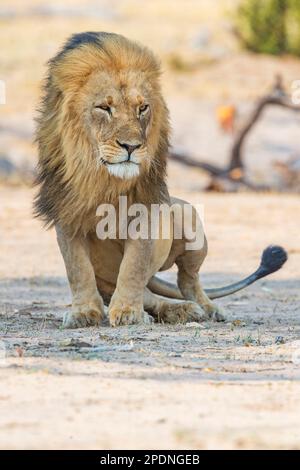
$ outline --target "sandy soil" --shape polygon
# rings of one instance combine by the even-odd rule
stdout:
[[[63,312],[69,307],[70,297],[63,264],[58,251],[53,231],[45,232],[31,216],[32,193],[29,189],[0,188],[0,333],[0,448],[68,448],[145,448],[149,449],[172,448],[235,448],[300,448],[300,297],[299,200],[297,196],[262,194],[217,195],[195,193],[183,188],[179,195],[197,203],[204,204],[206,228],[210,249],[202,277],[205,286],[220,285],[237,279],[253,270],[258,263],[261,249],[273,242],[283,244],[289,251],[290,259],[282,271],[239,294],[220,301],[227,314],[227,322],[223,324],[204,323],[199,325],[108,327],[68,330],[61,329]],[[170,178],[178,174],[177,166],[170,166]]]

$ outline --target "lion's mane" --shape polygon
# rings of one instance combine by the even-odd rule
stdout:
[[[116,203],[119,195],[128,195],[133,202],[141,202],[147,204],[164,202],[168,197],[165,181],[166,159],[168,148],[168,137],[169,131],[168,112],[161,94],[159,80],[160,68],[152,53],[146,48],[117,34],[92,32],[77,34],[71,37],[60,52],[49,63],[49,70],[44,86],[44,91],[37,120],[36,140],[38,144],[39,156],[36,182],[40,187],[34,203],[35,215],[41,218],[49,227],[58,224],[62,226],[74,235],[80,232],[87,233],[95,228],[95,216],[98,205],[104,202]],[[102,69],[111,71],[116,74],[132,70],[142,74],[151,85],[155,105],[152,130],[149,136],[156,149],[152,163],[147,174],[143,174],[134,182],[116,179],[108,175],[106,169],[96,169],[91,143],[84,131],[80,118],[76,110],[75,102],[90,74]],[[130,80],[130,73],[124,75]]]

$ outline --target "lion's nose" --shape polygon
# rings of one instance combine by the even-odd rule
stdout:
[[[121,142],[117,140],[118,141],[116,141],[119,146],[127,150],[129,156],[131,155],[133,151],[141,147],[141,144],[133,144]]]

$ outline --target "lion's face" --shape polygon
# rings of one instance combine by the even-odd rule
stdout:
[[[101,71],[93,73],[87,82],[82,88],[78,97],[78,110],[82,119],[82,123],[93,144],[96,167],[104,166],[110,174],[122,179],[129,179],[137,177],[142,172],[149,168],[154,154],[154,150],[151,145],[151,133],[153,109],[156,105],[155,100],[151,96],[151,86],[144,79],[143,74],[134,72],[119,74]]]

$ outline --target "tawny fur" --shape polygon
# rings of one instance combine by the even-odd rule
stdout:
[[[185,253],[185,239],[177,241],[172,239],[172,230],[169,239],[147,240],[99,240],[95,233],[97,221],[96,216],[97,207],[105,202],[117,206],[119,195],[128,196],[128,206],[133,203],[156,204],[171,202],[165,181],[169,131],[168,111],[161,93],[159,81],[160,73],[159,64],[149,50],[119,35],[104,33],[82,33],[71,38],[62,50],[49,63],[49,74],[44,86],[44,95],[38,116],[36,138],[39,148],[38,181],[39,189],[35,202],[35,213],[49,226],[55,226],[59,245],[65,264],[73,299],[72,310],[65,315],[64,326],[71,327],[98,325],[105,315],[101,294],[110,298],[109,311],[110,322],[112,326],[148,321],[147,311],[163,322],[195,320],[200,321],[209,317],[219,319],[216,308],[210,301],[200,286],[198,272],[206,254],[206,245],[191,255]],[[147,287],[149,280],[157,271],[168,268],[175,263],[179,266],[178,282],[185,300],[178,302],[156,296]],[[124,142],[135,146],[135,151],[124,159]]]

